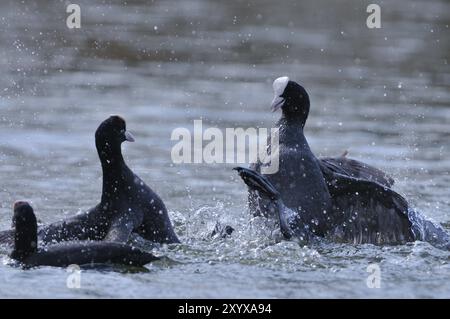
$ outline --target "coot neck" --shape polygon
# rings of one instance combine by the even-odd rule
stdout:
[[[299,117],[286,116],[283,112],[282,116],[279,120],[276,125],[279,129],[279,143],[291,146],[298,148],[303,148],[305,147],[310,148],[304,135],[304,121]]]
[[[105,142],[103,143],[97,143],[97,149],[98,153],[101,163],[103,176],[102,195],[102,202],[104,202],[118,194],[122,191],[121,186],[125,184],[125,179],[127,175],[128,169],[123,158],[120,144],[114,144]]]
[[[114,144],[105,142],[97,144],[97,149],[100,160],[102,165],[103,173],[109,173],[113,170],[122,168],[125,164],[122,154],[121,148],[121,144]]]
[[[34,225],[30,225],[33,227],[21,227],[18,225],[16,225],[14,240],[14,248],[11,254],[11,258],[19,261],[23,261],[29,256],[37,251],[37,226],[35,222]]]

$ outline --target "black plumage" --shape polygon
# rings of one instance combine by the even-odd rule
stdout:
[[[138,266],[142,266],[146,264],[159,259],[150,253],[138,249],[121,243],[104,241],[70,242],[61,243],[47,246],[43,248],[38,248],[37,224],[35,215],[31,206],[26,202],[15,202],[13,219],[14,231],[14,245],[10,257],[27,267],[44,266],[66,267],[75,264],[80,266],[90,264],[116,264]]]
[[[303,131],[309,112],[310,102],[307,92],[302,86],[283,76],[274,81],[275,96],[272,105],[272,110],[282,109],[282,115],[276,126],[279,130],[278,147],[270,144],[269,139],[268,155],[272,160],[278,156],[279,170],[273,174],[264,174],[264,165],[261,161],[251,165],[251,170],[238,168],[240,175],[249,187],[249,208],[254,215],[279,216],[281,230],[287,239],[293,236],[305,238],[317,236],[326,237],[335,241],[355,243],[398,244],[416,240],[426,240],[439,247],[450,247],[450,237],[441,227],[425,220],[420,214],[410,209],[406,200],[400,195],[391,189],[394,181],[389,175],[376,168],[345,156],[317,158],[311,151]],[[271,194],[278,194],[276,198]]]
[[[95,135],[96,147],[100,159],[103,175],[102,195],[100,203],[86,212],[39,228],[38,233],[39,240],[44,244],[72,240],[105,240],[121,242],[126,242],[132,233],[136,233],[149,241],[157,243],[178,243],[179,241],[175,233],[163,201],[154,191],[127,166],[122,156],[121,145],[124,141],[134,141],[133,137],[126,129],[125,120],[119,116],[111,116],[100,124]],[[9,230],[0,232],[0,243],[11,244],[13,232]]]

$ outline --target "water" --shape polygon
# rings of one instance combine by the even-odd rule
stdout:
[[[271,82],[280,75],[287,75],[303,84],[310,93],[312,106],[306,133],[313,150],[319,155],[337,155],[348,149],[351,156],[386,170],[397,179],[395,189],[407,197],[415,207],[437,222],[450,226],[450,138],[449,45],[450,3],[444,0],[419,0],[382,3],[382,29],[370,30],[365,27],[367,1],[345,0],[332,5],[329,1],[212,1],[200,0],[128,1],[126,5],[115,1],[81,1],[82,28],[70,31],[65,25],[65,1],[9,1],[0,3],[0,135],[0,228],[9,228],[14,199],[31,200],[40,221],[51,222],[95,205],[100,198],[101,172],[94,145],[94,130],[111,113],[123,114],[137,143],[124,145],[124,153],[129,166],[165,199],[183,244],[160,248],[155,252],[168,258],[148,266],[148,272],[130,273],[88,270],[82,273],[80,289],[67,289],[66,282],[68,274],[64,269],[43,268],[25,271],[0,264],[0,297],[273,297],[277,298],[316,297],[450,297],[450,254],[420,242],[394,247],[360,246],[324,243],[308,247],[280,240],[279,233],[263,221],[250,219],[246,211],[245,186],[231,169],[232,165],[173,165],[170,158],[172,130],[178,127],[192,128],[193,120],[202,118],[205,127],[270,127],[280,114],[270,114]],[[208,235],[217,220],[237,228],[231,239],[210,239]],[[381,271],[381,289],[369,289],[366,284],[368,264],[379,264]]]

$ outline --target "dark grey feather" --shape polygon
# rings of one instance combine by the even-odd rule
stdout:
[[[325,167],[332,171],[332,172],[337,173],[351,177],[362,179],[375,182],[388,187],[392,187],[395,181],[392,177],[380,170],[372,166],[362,162],[352,159],[346,158],[344,155],[339,157],[325,157],[319,158],[320,165],[322,168]]]

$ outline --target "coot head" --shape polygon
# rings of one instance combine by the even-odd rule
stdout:
[[[284,116],[289,119],[298,119],[303,124],[305,123],[309,113],[310,106],[310,102],[308,94],[302,86],[295,82],[290,80],[287,76],[277,78],[273,83],[274,97],[271,107],[273,112],[281,108]]]
[[[134,142],[134,138],[132,134],[126,130],[126,123],[124,119],[120,116],[116,115],[112,115],[101,123],[97,129],[95,134],[96,146],[100,156],[101,160],[105,163],[114,161],[116,159],[122,159],[121,150],[121,144],[125,141]]]
[[[104,142],[108,142],[112,144],[120,144],[125,141],[134,142],[134,138],[132,134],[126,130],[126,122],[121,116],[117,115],[112,115],[101,123],[96,132],[96,139]]]
[[[33,209],[29,203],[25,201],[18,201],[13,204],[14,213],[12,221],[15,233],[14,234],[15,243],[13,251],[11,257],[20,261],[24,259],[33,253],[37,251],[37,221]]]

